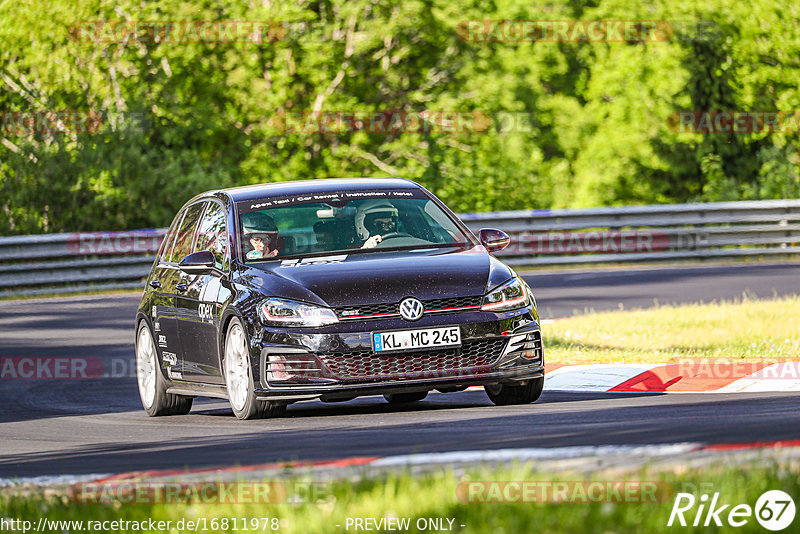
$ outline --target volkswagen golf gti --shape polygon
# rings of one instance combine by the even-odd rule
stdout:
[[[490,254],[507,246],[510,237],[498,230],[482,229],[477,237],[437,198],[413,181],[393,178],[377,179],[335,179],[276,183],[211,191],[196,196],[183,206],[168,229],[148,277],[136,319],[136,354],[138,389],[148,416],[188,414],[195,396],[227,398],[236,417],[244,419],[281,415],[289,404],[302,400],[343,401],[366,395],[383,395],[390,404],[420,401],[431,391],[456,392],[478,384],[497,405],[532,403],[540,396],[545,377],[538,311],[530,287],[514,271]]]

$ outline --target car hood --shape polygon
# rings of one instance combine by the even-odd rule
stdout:
[[[243,276],[266,295],[301,300],[334,307],[398,302],[403,298],[411,296],[424,300],[461,296],[481,295],[513,276],[513,271],[487,253],[481,245],[467,249],[456,248],[393,252],[375,252],[359,254],[347,254],[251,264]]]

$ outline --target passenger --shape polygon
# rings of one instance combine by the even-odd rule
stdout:
[[[247,251],[245,255],[247,259],[258,259],[275,257],[279,253],[278,246],[279,238],[278,233],[278,229],[272,218],[260,212],[249,213],[242,215],[242,220],[244,241],[243,245]]]
[[[388,200],[370,200],[361,204],[357,209],[355,219],[356,231],[359,239],[363,241],[361,248],[373,248],[382,241],[384,237],[398,232],[398,210]]]

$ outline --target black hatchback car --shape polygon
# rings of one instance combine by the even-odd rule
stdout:
[[[195,396],[227,398],[238,419],[280,415],[290,403],[302,400],[342,401],[365,395],[383,395],[391,404],[420,401],[432,390],[454,392],[481,384],[494,404],[532,403],[540,396],[545,378],[538,312],[530,288],[513,270],[489,254],[506,246],[510,238],[499,230],[482,229],[478,238],[438,199],[414,181],[390,179],[341,179],[278,183],[212,191],[196,196],[182,208],[171,225],[154,262],[136,317],[136,352],[139,393],[148,415],[188,414]]]

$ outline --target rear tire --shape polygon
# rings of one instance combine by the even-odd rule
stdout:
[[[145,321],[141,321],[137,332],[136,345],[137,381],[143,407],[149,416],[182,415],[188,414],[191,409],[193,397],[189,397],[167,393],[167,384],[160,367],[152,334],[148,325]]]
[[[544,383],[544,377],[531,379],[526,385],[494,384],[485,386],[485,390],[488,397],[494,404],[499,406],[512,405],[529,404],[536,401],[541,395]]]
[[[392,394],[388,394],[384,395],[384,397],[388,403],[394,405],[411,403],[420,401],[427,397],[428,391],[421,391],[423,392],[404,393]]]
[[[252,369],[250,362],[249,350],[245,332],[238,318],[233,318],[230,322],[225,340],[225,347],[223,363],[223,368],[230,405],[236,417],[242,420],[281,416],[286,410],[286,405],[270,401],[260,401],[256,399]]]

